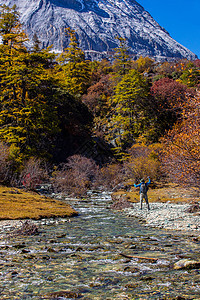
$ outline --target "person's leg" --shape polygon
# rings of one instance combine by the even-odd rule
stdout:
[[[149,202],[148,201],[148,197],[146,193],[144,196],[148,209],[149,211],[150,209]]]
[[[142,206],[143,198],[144,194],[142,193],[140,193],[140,207],[142,211]]]

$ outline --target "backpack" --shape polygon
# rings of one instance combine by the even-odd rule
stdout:
[[[144,194],[146,194],[148,190],[148,186],[144,183],[142,183],[140,187],[140,192]]]

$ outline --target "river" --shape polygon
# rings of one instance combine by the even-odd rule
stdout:
[[[69,203],[79,212],[79,216],[70,219],[42,220],[36,222],[39,228],[39,234],[35,236],[12,236],[0,240],[0,285],[1,299],[73,299],[77,297],[84,300],[143,299],[200,299],[200,270],[196,269],[190,270],[173,270],[173,264],[182,258],[199,259],[200,247],[199,239],[191,234],[145,227],[137,218],[130,218],[119,212],[114,212],[108,208],[111,200],[109,194],[91,193],[87,199],[80,201],[74,200]],[[136,256],[154,259],[133,258]]]

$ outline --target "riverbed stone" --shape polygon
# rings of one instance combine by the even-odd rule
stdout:
[[[136,267],[132,266],[126,266],[124,269],[125,272],[129,272],[134,273],[140,272],[140,269]]]
[[[178,270],[181,269],[199,269],[200,267],[200,261],[185,259],[181,259],[183,260],[180,260],[174,264],[174,269]]]
[[[133,284],[132,282],[127,284],[126,283],[125,288],[131,289],[135,289],[137,287],[137,283],[134,282]]]
[[[22,249],[21,253],[29,253],[31,251],[28,249]]]
[[[49,293],[40,297],[43,299],[52,299],[67,298],[77,299],[77,298],[81,297],[81,294],[79,292],[67,291],[57,291],[59,292],[55,292]]]
[[[200,212],[200,206],[198,202],[194,202],[196,203],[192,203],[186,210],[186,212],[193,213]]]
[[[5,276],[8,278],[13,278],[17,276],[18,274],[18,272],[17,271],[13,271],[9,273]]]
[[[147,275],[148,276],[143,276],[139,279],[142,281],[151,281],[155,279],[154,277]]]
[[[24,242],[20,244],[15,244],[13,247],[17,249],[25,248],[26,246],[26,244]]]

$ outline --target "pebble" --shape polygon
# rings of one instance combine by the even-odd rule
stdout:
[[[154,227],[167,229],[184,230],[189,231],[187,230],[199,232],[200,230],[200,214],[189,213],[185,210],[191,206],[188,204],[173,204],[168,202],[166,203],[150,203],[150,209],[152,210],[148,211],[146,206],[147,205],[143,204],[143,208],[141,211],[139,203],[134,203],[132,208],[128,208],[124,209],[124,213],[130,217],[136,217],[145,220],[146,222],[145,226],[150,226]]]

